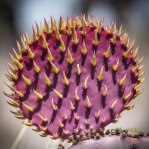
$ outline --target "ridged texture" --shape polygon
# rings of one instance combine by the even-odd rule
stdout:
[[[102,133],[97,133],[96,135],[92,135],[91,133],[92,139],[86,140],[83,141],[78,143],[79,144],[74,145],[68,149],[148,149],[149,147],[149,138],[148,134],[145,135],[142,131],[135,129],[126,130],[116,129],[117,130],[112,129],[111,132],[109,129],[107,132],[100,134]],[[58,148],[63,149],[62,147],[60,148],[60,147]]]
[[[17,42],[18,53],[13,48],[14,56],[10,55],[14,65],[9,64],[11,71],[7,76],[14,84],[8,87],[13,91],[12,95],[5,94],[13,100],[9,102],[12,106],[20,108],[17,112],[13,112],[17,118],[26,119],[24,123],[29,126],[36,126],[36,131],[41,131],[43,136],[49,135],[54,139],[58,138],[67,139],[71,141],[75,140],[78,136],[85,137],[89,131],[93,130],[95,132],[113,122],[117,121],[122,111],[129,110],[133,107],[130,102],[134,98],[142,92],[138,89],[143,80],[139,78],[144,74],[140,72],[142,66],[140,66],[142,59],[136,60],[138,49],[134,50],[134,43],[129,40],[126,33],[122,33],[121,28],[117,31],[115,23],[110,24],[106,29],[103,25],[104,23],[103,19],[100,21],[96,20],[95,23],[91,17],[86,21],[84,15],[80,18],[68,19],[65,21],[60,17],[59,25],[57,27],[55,20],[51,18],[51,26],[45,21],[44,27],[39,27],[36,22],[36,31],[33,26],[33,36],[30,40],[26,33],[21,39],[21,45]]]

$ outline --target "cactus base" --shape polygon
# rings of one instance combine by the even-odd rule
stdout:
[[[109,130],[102,135],[98,134],[93,138],[82,141],[71,147],[68,149],[149,149],[149,135],[147,134],[145,134],[139,130],[135,129],[128,130],[112,129],[110,132]],[[109,134],[106,134],[107,133]]]

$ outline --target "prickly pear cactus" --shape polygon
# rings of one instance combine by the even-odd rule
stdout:
[[[13,106],[18,108],[17,112],[13,112],[18,119],[25,119],[24,124],[36,127],[35,131],[42,131],[41,137],[49,135],[54,139],[60,138],[70,140],[68,141],[79,140],[80,138],[84,138],[91,132],[95,134],[109,124],[117,121],[122,111],[132,109],[131,101],[142,92],[138,89],[143,80],[139,78],[144,74],[140,72],[141,68],[140,64],[142,59],[138,60],[136,59],[138,51],[138,48],[134,49],[134,42],[129,40],[126,33],[122,34],[121,27],[118,31],[115,23],[110,24],[109,26],[105,28],[103,19],[94,21],[94,19],[89,17],[87,21],[83,15],[80,19],[77,17],[65,20],[61,17],[58,25],[57,26],[55,20],[51,18],[51,25],[45,20],[43,27],[39,27],[36,23],[36,30],[33,26],[33,36],[31,40],[26,34],[21,39],[21,45],[17,42],[17,47],[18,51],[14,50],[14,56],[10,54],[13,64],[14,65],[9,64],[11,72],[7,75],[8,79],[12,81],[12,84],[7,86],[14,92],[10,95],[4,93],[13,100],[7,102]]]

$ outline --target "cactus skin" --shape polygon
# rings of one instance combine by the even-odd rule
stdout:
[[[122,111],[132,109],[131,100],[133,99],[143,91],[138,90],[138,89],[143,81],[142,77],[143,73],[140,72],[141,68],[140,64],[142,60],[136,60],[138,49],[134,50],[134,42],[130,42],[125,32],[122,36],[121,33],[121,27],[118,31],[114,22],[106,28],[103,26],[104,22],[103,20],[94,22],[92,17],[87,20],[82,15],[81,19],[77,18],[64,20],[60,17],[59,25],[57,27],[55,20],[51,18],[51,27],[45,19],[44,27],[40,28],[36,22],[36,30],[33,26],[33,36],[30,40],[26,34],[21,39],[21,45],[17,43],[18,53],[13,48],[14,56],[10,55],[14,65],[9,64],[11,72],[6,76],[14,83],[7,86],[13,91],[13,95],[4,94],[13,99],[7,103],[18,108],[18,111],[13,112],[18,119],[26,119],[23,123],[29,126],[35,126],[35,131],[41,131],[43,137],[49,135],[54,139],[60,138],[63,139],[68,139],[70,142],[77,139],[78,137],[85,138],[88,132],[92,131],[96,132],[101,128],[103,128],[109,124],[117,121]]]
[[[105,137],[104,137],[99,140],[88,140],[84,141],[79,144],[75,145],[69,149],[148,149],[149,147],[149,137],[133,138],[122,138],[119,136],[107,136]]]
[[[79,144],[74,145],[68,149],[148,149],[149,147],[149,136],[147,135],[143,135],[145,134],[140,131],[136,130],[124,130],[119,133],[121,134],[115,134],[117,133],[107,135],[106,133],[103,137],[103,134],[102,136],[98,135],[98,138],[96,134],[94,137],[94,139],[86,140],[83,141],[78,143]]]

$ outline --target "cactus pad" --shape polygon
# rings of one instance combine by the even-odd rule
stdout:
[[[12,81],[13,85],[8,85],[13,92],[12,95],[5,94],[13,100],[7,102],[18,109],[18,111],[13,112],[17,118],[25,119],[24,124],[37,127],[33,130],[42,132],[41,136],[45,136],[49,135],[54,139],[61,138],[71,141],[75,140],[78,136],[85,138],[89,131],[97,132],[109,124],[117,121],[122,111],[132,109],[131,101],[142,92],[138,89],[143,80],[141,78],[143,74],[140,71],[142,67],[140,64],[142,60],[137,60],[138,47],[134,50],[134,42],[129,40],[126,33],[122,34],[121,27],[118,31],[115,23],[111,23],[108,27],[104,27],[104,23],[103,19],[94,21],[94,19],[89,17],[87,21],[83,15],[80,19],[78,17],[71,19],[64,20],[60,17],[59,25],[56,25],[55,20],[51,18],[50,25],[45,19],[43,27],[39,27],[36,22],[36,30],[33,26],[33,36],[30,40],[26,33],[21,39],[21,46],[18,42],[17,45],[18,53],[13,48],[14,56],[10,55],[14,65],[9,64],[11,72],[7,75],[8,79]]]

